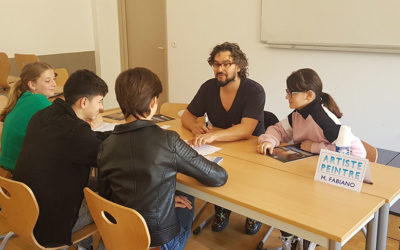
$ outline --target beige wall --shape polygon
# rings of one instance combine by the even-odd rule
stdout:
[[[14,53],[25,53],[38,55],[40,60],[45,61],[56,67],[66,67],[70,74],[77,69],[85,68],[93,70],[106,81],[109,87],[109,93],[104,101],[105,108],[118,107],[114,93],[114,82],[116,77],[120,72],[120,61],[117,6],[117,0],[70,0],[66,1],[58,0],[37,0],[33,1],[25,0],[1,0],[0,5],[0,28],[2,35],[0,41],[0,50],[7,53],[13,66]],[[12,74],[18,73],[16,69],[12,67]]]
[[[169,99],[173,102],[189,102],[203,81],[213,77],[212,72],[206,62],[208,54],[214,45],[226,41],[233,41],[239,43],[248,56],[250,65],[250,77],[263,85],[267,94],[266,109],[273,111],[282,120],[290,111],[287,102],[284,98],[285,79],[294,70],[304,67],[314,68],[320,75],[324,83],[325,91],[332,94],[344,113],[342,123],[352,126],[354,133],[376,147],[400,151],[400,132],[396,110],[398,97],[400,92],[399,82],[400,54],[309,51],[268,48],[260,42],[260,30],[261,0],[204,0],[200,1],[176,0],[167,0],[167,7]],[[74,0],[64,1],[42,0],[35,1],[21,0],[2,0],[0,4],[0,28],[8,36],[0,38],[0,50],[12,55],[16,49],[25,53],[36,50],[39,55],[46,54],[95,50],[98,70],[109,86],[110,93],[105,102],[107,108],[115,107],[117,103],[112,94],[116,77],[120,70],[117,12],[117,0]],[[57,30],[62,29],[68,38],[74,37],[79,39],[68,40]]]
[[[97,72],[106,82],[109,88],[109,92],[104,100],[104,105],[106,109],[118,107],[118,104],[116,100],[114,88],[116,78],[121,71],[120,48],[119,39],[118,16],[118,9],[117,0],[92,0],[93,6],[93,21],[94,25],[93,27],[95,46],[96,67]]]
[[[214,76],[206,61],[209,53],[213,46],[224,41],[238,42],[249,59],[249,65],[250,77],[263,85],[267,95],[266,109],[272,111],[281,119],[291,112],[285,99],[285,79],[294,70],[305,67],[314,68],[320,75],[324,83],[324,90],[333,96],[344,113],[342,123],[350,125],[354,133],[376,147],[393,150],[400,151],[400,138],[399,119],[396,110],[398,104],[400,89],[399,81],[400,59],[400,54],[391,54],[312,51],[268,48],[260,42],[261,0],[221,0],[217,1],[211,0],[194,1],[180,0],[168,0],[167,5],[169,74],[169,97],[171,102],[189,102],[195,94],[201,84],[206,80]],[[177,47],[172,46],[173,41]]]
[[[86,51],[90,51],[94,50],[94,44],[91,0],[70,0],[66,1],[40,0],[31,1],[27,0],[2,0],[0,3],[0,29],[2,33],[0,41],[0,50],[6,52],[9,57],[13,57],[14,53],[27,53],[39,55],[44,55]]]

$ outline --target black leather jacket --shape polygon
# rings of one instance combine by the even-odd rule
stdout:
[[[117,203],[137,210],[144,218],[150,231],[151,241],[151,246],[159,246],[172,240],[179,232],[180,226],[175,214],[174,194],[176,187],[176,176],[177,172],[194,177],[200,182],[208,186],[221,186],[227,182],[227,172],[217,164],[209,161],[200,155],[181,139],[176,132],[162,129],[150,121],[139,120],[134,122],[116,126],[113,132],[100,146],[98,156],[99,178],[99,194]]]

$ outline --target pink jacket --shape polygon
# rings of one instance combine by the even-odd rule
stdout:
[[[295,110],[285,119],[268,128],[265,134],[259,136],[258,141],[260,143],[268,141],[275,147],[279,145],[282,142],[290,142],[292,139],[294,143],[300,143],[305,140],[309,140],[313,141],[311,149],[311,153],[319,153],[321,149],[327,149],[335,151],[336,147],[335,143],[341,127],[340,122],[336,116],[324,106],[322,104],[320,100],[314,100],[314,101],[301,110]],[[363,158],[366,158],[366,151],[360,139],[352,134],[351,135],[351,155]]]

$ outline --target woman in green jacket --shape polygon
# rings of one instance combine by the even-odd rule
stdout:
[[[20,79],[12,88],[9,95],[9,100],[6,106],[0,113],[0,121],[4,122],[1,138],[1,143],[0,166],[5,169],[12,172],[14,168],[22,146],[28,124],[32,116],[38,111],[52,104],[47,98],[54,95],[55,85],[56,87],[54,69],[49,65],[42,62],[36,62],[25,65],[21,72]]]

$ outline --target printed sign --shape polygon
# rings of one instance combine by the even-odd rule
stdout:
[[[357,157],[343,154],[328,150],[324,149],[321,150],[314,180],[319,181],[360,192],[361,190],[363,181],[369,162],[367,159]]]

